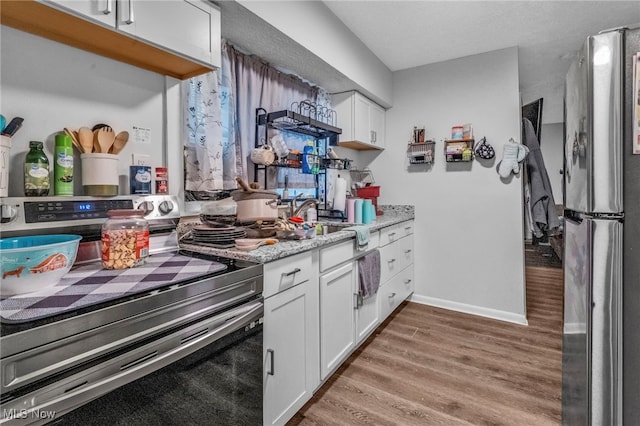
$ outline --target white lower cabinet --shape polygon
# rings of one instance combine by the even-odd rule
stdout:
[[[360,344],[380,323],[380,319],[378,303],[379,292],[363,300],[360,300],[355,311],[356,341],[356,345]]]
[[[414,244],[413,229],[414,225],[413,221],[407,221],[382,230],[380,239],[381,267],[381,285],[378,296],[381,322],[385,319],[405,300],[414,292],[415,287],[414,276],[414,257],[413,248]]]
[[[355,302],[354,290],[355,286],[355,271],[354,262],[351,261],[333,270],[320,276],[320,359],[321,363],[320,376],[322,381],[338,367],[354,348],[355,344],[354,310]]]
[[[374,232],[370,237],[369,250],[379,247],[381,259],[381,281],[378,293],[363,300],[358,295],[358,257],[364,253],[354,251],[354,241],[350,240],[264,264],[264,291],[265,302],[264,323],[264,425],[280,425],[286,423],[311,397],[313,393],[376,328],[396,308],[414,292],[413,268],[413,220]]]
[[[319,312],[317,274],[312,274],[310,278],[300,283],[293,281],[293,285],[266,298],[264,302],[263,373],[264,398],[263,403],[263,424],[268,425],[281,425],[286,423],[311,397],[320,382],[319,373]],[[265,283],[277,283],[293,276],[290,269],[303,277],[306,269],[301,263],[298,267],[294,264],[283,265],[276,263],[265,268]],[[312,251],[303,255],[311,266]]]
[[[382,285],[379,291],[380,311],[380,317],[384,319],[392,313],[394,309],[398,307],[400,303],[409,297],[414,292],[413,271],[413,264],[396,275],[387,282]]]

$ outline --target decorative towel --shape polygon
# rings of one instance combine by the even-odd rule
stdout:
[[[380,252],[376,249],[358,259],[359,287],[359,293],[362,298],[365,299],[377,293],[380,283]]]
[[[369,226],[363,225],[358,225],[354,226],[348,227],[343,230],[348,230],[356,232],[357,247],[358,251],[362,251],[366,250],[368,246],[369,236]]]

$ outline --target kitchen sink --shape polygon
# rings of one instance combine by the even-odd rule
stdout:
[[[330,234],[336,232],[343,231],[347,228],[351,226],[353,226],[353,224],[345,223],[342,222],[338,223],[323,223],[323,230],[326,234]],[[326,227],[326,232],[325,230]]]

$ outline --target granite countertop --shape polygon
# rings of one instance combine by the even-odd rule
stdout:
[[[180,244],[181,249],[228,258],[244,260],[259,263],[265,263],[323,246],[349,239],[354,239],[356,234],[352,231],[337,231],[326,235],[318,235],[310,239],[287,241],[280,241],[276,244],[270,246],[266,245],[248,252],[232,249],[220,249],[190,244]],[[373,231],[409,220],[414,219],[414,206],[408,205],[382,205],[378,207],[385,213],[376,217],[376,222],[367,226]],[[181,223],[178,230],[180,235],[199,222]],[[355,224],[329,221],[320,223],[347,227]]]

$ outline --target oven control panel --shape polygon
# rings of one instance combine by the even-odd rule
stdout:
[[[180,219],[177,197],[167,195],[149,195],[147,196],[119,196],[110,198],[92,197],[12,197],[0,199],[2,231],[19,231],[29,229],[50,229],[88,225],[102,224],[106,218],[108,210],[123,209],[137,209],[144,210],[146,219],[150,221],[161,219]]]

